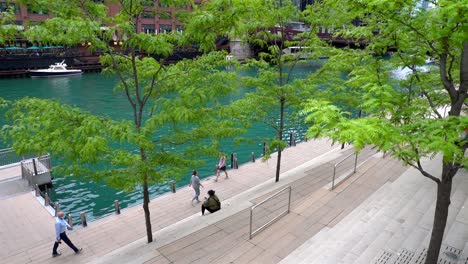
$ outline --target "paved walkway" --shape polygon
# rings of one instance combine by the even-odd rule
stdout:
[[[366,162],[355,175],[331,192],[327,187],[331,177],[329,173],[337,159],[317,159],[312,163],[306,163],[285,174],[281,182],[275,184],[265,183],[228,200],[223,204],[238,204],[237,208],[229,207],[213,214],[201,217],[198,214],[175,224],[169,228],[156,232],[156,236],[164,241],[148,244],[142,239],[113,252],[92,263],[250,263],[277,263],[315,234],[324,228],[331,228],[384,184],[397,178],[407,169],[399,162],[389,158],[383,159],[376,155]],[[254,237],[249,241],[249,228],[250,206],[261,199],[266,195],[260,195],[262,190],[268,189],[271,193],[285,185],[292,186],[292,208],[290,213]],[[259,215],[255,213],[255,220],[266,214],[271,218],[281,204],[281,200],[277,200],[265,206]],[[184,229],[189,229],[188,234],[184,234]]]
[[[88,263],[120,248],[146,241],[144,217],[141,205],[123,210],[121,215],[110,216],[90,223],[87,228],[79,228],[69,235],[72,241],[77,245],[84,248],[83,254],[75,255],[67,246],[61,245],[62,257],[51,259],[51,248],[54,240],[53,217],[44,210],[40,213],[32,214],[31,211],[41,211],[30,207],[31,201],[18,200],[21,196],[0,200],[0,208],[9,213],[0,218],[0,232],[2,244],[0,248],[0,258],[7,263]],[[258,197],[266,195],[279,185],[273,183],[277,159],[273,158],[267,162],[248,163],[242,166],[237,170],[229,170],[230,179],[226,180],[222,179],[215,184],[212,179],[204,180],[205,190],[215,189],[223,203],[223,212],[234,214],[238,213],[240,208],[250,205],[248,198],[244,203],[230,204],[229,199],[240,195],[256,186],[264,185],[266,192],[260,189],[254,190]],[[188,235],[195,229],[189,228],[178,230],[177,235],[169,238],[158,234],[168,232],[176,222],[188,222],[192,219],[204,219],[199,217],[199,208],[191,206],[190,202],[193,190],[186,187],[177,190],[176,194],[167,194],[152,200],[150,206],[155,243],[149,244],[156,246],[171,243],[175,239]],[[291,177],[287,180],[289,174],[293,176],[297,175],[297,168],[311,161],[315,164],[324,163],[341,158],[350,151],[331,151],[338,148],[330,146],[330,142],[322,140],[306,142],[285,150],[283,157],[282,168],[284,180],[279,182],[286,184],[295,177]],[[203,218],[211,221],[198,220],[198,224],[206,227],[223,215],[219,213]],[[325,178],[331,177],[331,170],[321,172]],[[32,192],[23,196],[33,196]],[[327,156],[321,155],[328,152]],[[302,178],[302,174],[296,178]]]

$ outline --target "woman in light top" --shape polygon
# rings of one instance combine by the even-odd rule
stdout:
[[[220,152],[220,157],[218,165],[216,167],[216,177],[215,182],[219,181],[218,180],[219,174],[220,176],[220,171],[224,171],[225,177],[225,179],[228,179],[228,174],[226,168],[226,157],[223,151]]]

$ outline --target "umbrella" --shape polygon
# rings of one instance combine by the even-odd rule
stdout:
[[[47,46],[43,46],[42,49],[51,49],[53,47]]]
[[[58,45],[60,46],[52,46],[52,48],[63,48],[65,47]]]
[[[40,47],[34,46],[30,46],[32,47],[28,47],[27,50],[36,50],[40,49]]]
[[[4,49],[9,50],[16,50],[23,49],[23,48],[15,46],[10,46],[12,47],[7,47]]]

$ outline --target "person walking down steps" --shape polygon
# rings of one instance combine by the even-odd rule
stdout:
[[[194,170],[192,174],[191,180],[189,186],[193,188],[195,192],[194,196],[191,202],[193,207],[193,203],[195,200],[198,204],[200,202],[199,198],[200,192],[200,187],[204,188],[199,179],[198,174],[196,170]]]
[[[71,241],[66,234],[66,229],[71,230],[73,229],[64,219],[65,214],[61,211],[60,211],[58,212],[57,213],[57,218],[56,216],[55,221],[56,239],[53,248],[52,257],[56,257],[61,255],[62,254],[57,251],[59,244],[63,241],[77,254],[79,254],[82,250],[82,248],[77,248]]]

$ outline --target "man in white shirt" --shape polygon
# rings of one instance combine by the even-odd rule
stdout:
[[[82,250],[82,248],[77,248],[70,240],[66,234],[66,230],[72,230],[72,228],[64,219],[65,214],[61,211],[59,211],[55,220],[56,240],[53,247],[52,257],[56,257],[61,255],[61,253],[57,252],[57,249],[62,240],[71,248],[75,251],[76,254],[79,254]]]

